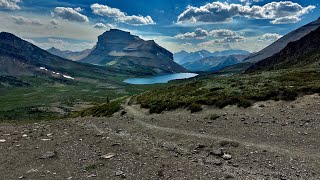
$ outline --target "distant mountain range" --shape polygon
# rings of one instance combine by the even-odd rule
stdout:
[[[247,69],[246,72],[251,72],[267,70],[273,70],[289,68],[298,68],[304,67],[309,65],[319,67],[320,57],[320,26],[317,29],[311,32],[300,39],[294,42],[289,43],[286,47],[279,52],[270,57],[258,62]]]
[[[320,27],[320,17],[319,19],[297,29],[289,33],[270,45],[258,52],[252,54],[243,61],[245,62],[249,62],[254,63],[270,57],[279,52],[283,49],[291,42],[297,41],[298,40],[313,31]]]
[[[98,41],[94,49],[90,52],[88,56],[78,61],[82,62],[125,70],[140,72],[145,72],[151,74],[164,74],[186,72],[187,70],[173,61],[173,54],[167,50],[163,48],[157,44],[152,40],[146,41],[142,39],[137,36],[131,35],[130,32],[127,32],[116,29],[112,29],[109,31],[107,31],[98,37]]]
[[[92,49],[87,49],[83,51],[75,52],[67,50],[68,51],[63,51],[53,47],[49,49],[46,50],[50,53],[57,56],[67,59],[71,60],[76,61],[80,60],[86,57],[91,53]]]
[[[174,61],[181,65],[188,63],[194,62],[208,57],[224,56],[237,55],[246,55],[250,54],[250,52],[243,50],[228,50],[222,51],[210,52],[206,50],[200,50],[202,51],[192,52],[181,51],[179,52],[174,54]]]
[[[190,62],[183,64],[184,67],[189,70],[194,72],[201,71],[213,72],[221,69],[225,67],[240,63],[247,55],[230,55],[228,56],[212,56],[205,58],[192,62]]]

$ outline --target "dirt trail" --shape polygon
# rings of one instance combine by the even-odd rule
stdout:
[[[182,130],[180,129],[163,127],[150,124],[142,120],[146,119],[150,119],[147,114],[143,112],[136,106],[129,105],[130,97],[123,106],[123,107],[128,113],[134,117],[134,121],[142,125],[147,128],[162,131],[168,133],[177,134],[187,136],[192,136],[198,138],[215,140],[219,141],[223,141],[236,142],[242,145],[247,146],[258,148],[263,150],[267,150],[273,152],[288,154],[292,156],[308,157],[312,156],[313,158],[315,157],[320,158],[320,152],[315,152],[311,154],[305,152],[297,149],[292,148],[288,149],[289,148],[283,148],[275,146],[269,144],[255,143],[244,141],[234,138],[229,138],[221,136],[213,135],[202,134],[189,131]]]

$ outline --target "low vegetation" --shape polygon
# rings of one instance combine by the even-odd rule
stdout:
[[[181,108],[187,108],[192,112],[196,112],[202,110],[201,105],[216,106],[214,107],[222,108],[228,105],[236,105],[239,107],[246,108],[252,105],[252,103],[259,101],[272,100],[284,100],[288,101],[295,100],[299,95],[303,94],[320,93],[320,68],[310,68],[308,69],[295,69],[276,71],[269,71],[256,74],[244,74],[229,76],[210,75],[191,82],[184,83],[180,83],[168,87],[162,88],[137,96],[137,102],[144,108],[149,108],[151,113],[159,113],[166,110],[169,111]]]
[[[87,109],[83,110],[79,112],[77,112],[72,116],[79,116],[83,117],[87,116],[100,117],[109,117],[113,115],[115,113],[121,110],[121,103],[124,101],[120,99],[114,101],[105,103],[101,105],[97,105]]]

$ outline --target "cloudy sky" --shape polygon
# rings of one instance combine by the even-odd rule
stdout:
[[[73,0],[0,0],[0,30],[13,33],[45,49],[53,46],[60,49],[77,51],[93,47],[97,40],[97,36],[112,28],[116,28],[128,31],[145,39],[153,39],[162,46],[173,52],[177,52],[181,50],[194,51],[205,49],[211,51],[218,51],[228,49],[241,49],[253,52],[263,48],[287,33],[299,27],[317,19],[320,15],[319,0],[296,0],[288,1],[254,0],[224,0],[218,1],[196,0]]]

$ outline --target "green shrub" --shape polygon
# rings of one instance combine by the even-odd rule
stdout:
[[[251,106],[253,104],[251,102],[247,100],[241,99],[239,103],[238,102],[238,107],[240,107],[247,108]]]
[[[210,120],[215,120],[219,118],[220,116],[216,114],[212,114],[211,116],[210,114]]]
[[[282,95],[281,99],[287,101],[291,101],[296,99],[298,95],[298,93],[294,90],[290,90],[286,89],[282,94]]]
[[[115,113],[121,110],[121,102],[123,101],[118,100],[116,101],[114,101],[100,105],[94,106],[90,108],[83,110],[79,112],[78,111],[78,115],[82,117],[86,116],[103,117],[109,117],[113,115]]]
[[[192,112],[190,113],[193,113],[198,112],[203,110],[201,106],[201,105],[194,103],[192,103],[189,107],[188,109]]]
[[[150,108],[149,112],[152,113],[156,113],[157,114],[161,113],[166,110],[166,106],[162,105],[152,105]]]

